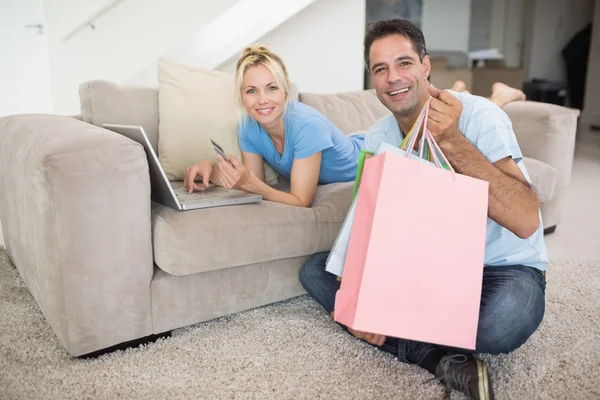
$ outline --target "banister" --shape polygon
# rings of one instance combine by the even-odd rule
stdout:
[[[98,11],[91,17],[89,18],[83,23],[76,28],[63,38],[63,42],[68,40],[80,31],[89,26],[93,29],[95,28],[93,22],[95,21],[115,7],[120,3],[124,2],[126,0],[115,0]]]

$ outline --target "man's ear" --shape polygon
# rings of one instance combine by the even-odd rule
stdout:
[[[424,70],[424,74],[426,78],[429,78],[430,76],[431,70],[431,66],[430,59],[428,55],[424,56],[422,63]]]

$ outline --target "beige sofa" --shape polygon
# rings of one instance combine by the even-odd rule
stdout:
[[[21,115],[0,118],[0,218],[9,255],[60,341],[72,355],[79,356],[191,324],[304,294],[297,273],[310,254],[330,249],[350,204],[352,183],[319,186],[313,208],[300,208],[264,201],[258,204],[179,212],[151,201],[147,159],[141,146],[117,134],[99,127],[103,123],[142,124],[156,144],[158,120],[157,89],[121,87],[101,80],[81,85],[82,119],[55,115]],[[532,102],[519,102],[506,107],[526,158],[525,162],[540,196],[545,228],[559,225],[572,164],[577,112],[558,106]],[[370,90],[352,93],[325,95],[301,93],[298,99],[317,108],[347,133],[365,130],[387,112]]]

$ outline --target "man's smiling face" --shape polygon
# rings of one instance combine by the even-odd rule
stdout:
[[[397,118],[409,117],[419,112],[422,105],[427,97],[429,84],[427,79],[430,72],[430,64],[429,57],[425,56],[421,61],[410,40],[399,34],[394,34],[375,40],[371,45],[369,55],[370,69],[372,81],[379,99]]]

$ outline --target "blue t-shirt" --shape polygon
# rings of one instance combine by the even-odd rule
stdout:
[[[284,117],[284,125],[285,133],[283,155],[279,154],[267,133],[258,122],[247,116],[239,125],[238,130],[239,145],[243,152],[259,154],[281,175],[289,180],[294,159],[306,158],[318,152],[322,152],[322,157],[319,176],[319,184],[351,181],[355,179],[359,155],[364,143],[364,135],[347,136],[315,109],[303,103],[293,101],[288,103]]]
[[[486,158],[491,164],[506,157],[512,157],[530,184],[531,180],[522,160],[522,154],[516,139],[510,118],[496,105],[487,99],[465,93],[449,91],[461,101],[463,109],[458,126],[460,131]],[[549,259],[543,236],[543,226],[541,212],[539,211],[540,225],[534,234],[526,239],[521,239],[509,230],[491,219],[487,220],[485,253],[484,260],[484,266],[501,266],[520,265],[529,266],[542,270],[546,270]],[[404,136],[400,129],[397,121],[392,114],[384,117],[371,127],[365,137],[365,149],[372,151],[376,151],[380,143],[384,141],[395,146],[399,146]]]

